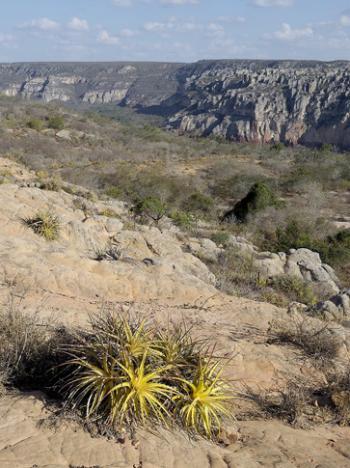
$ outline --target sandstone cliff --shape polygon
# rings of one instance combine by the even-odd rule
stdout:
[[[141,112],[158,114],[166,117],[167,125],[180,131],[203,136],[214,135],[234,140],[260,143],[281,142],[294,144],[299,143],[310,145],[331,144],[344,148],[350,148],[349,114],[350,110],[350,64],[345,62],[242,61],[204,61],[189,65],[162,63],[93,63],[7,64],[0,65],[0,92],[8,96],[21,96],[28,99],[38,99],[48,102],[54,100],[76,103],[99,104],[113,103],[117,105],[131,107]]]

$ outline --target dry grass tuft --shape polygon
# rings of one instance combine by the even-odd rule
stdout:
[[[57,239],[59,235],[60,222],[58,217],[54,214],[49,211],[42,211],[44,212],[39,212],[33,217],[22,218],[21,221],[25,226],[33,230],[37,234],[43,237],[48,241],[53,241]]]
[[[341,344],[340,340],[330,329],[328,324],[320,323],[308,318],[291,318],[288,322],[276,321],[272,322],[268,331],[269,343],[289,344],[301,349],[306,357],[312,359],[314,364],[321,367],[328,367],[337,358]]]

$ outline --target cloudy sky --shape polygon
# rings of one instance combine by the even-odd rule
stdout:
[[[332,60],[337,59],[350,59],[350,0],[2,0],[0,23],[0,62],[20,61],[91,60],[149,60],[186,62],[209,58],[253,58],[270,59],[279,58]]]

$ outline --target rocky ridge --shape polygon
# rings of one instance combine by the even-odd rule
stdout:
[[[290,144],[300,143],[310,145],[332,144],[342,148],[350,148],[350,66],[348,62],[317,62],[223,60],[219,61],[204,61],[192,64],[146,63],[94,63],[0,64],[0,92],[8,96],[20,96],[27,99],[38,99],[47,102],[55,100],[67,102],[93,105],[98,104],[112,104],[134,108],[140,112],[158,114],[164,116],[169,127],[191,134],[205,136],[213,135],[237,141],[261,143],[282,142]]]

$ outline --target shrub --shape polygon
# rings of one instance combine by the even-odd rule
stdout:
[[[220,231],[213,233],[211,236],[211,240],[220,246],[221,245],[225,247],[227,246],[227,242],[228,242],[230,238],[230,234],[228,232],[224,231]]]
[[[59,235],[59,231],[60,223],[58,217],[52,213],[48,211],[42,211],[44,212],[39,212],[33,217],[24,218],[20,221],[27,227],[31,229],[37,234],[43,237],[48,241],[52,241],[57,239]]]
[[[323,262],[328,263],[333,266],[338,266],[350,261],[350,230],[344,230],[340,231],[334,235],[330,235],[323,238],[315,238],[315,228],[304,222],[296,220],[290,220],[285,227],[277,227],[274,233],[263,240],[263,247],[274,252],[286,252],[292,249],[306,248],[318,252]]]
[[[56,115],[54,116],[50,116],[48,120],[48,127],[55,130],[60,130],[64,129],[65,125],[64,119],[62,116]]]
[[[35,130],[39,131],[43,129],[44,123],[43,121],[37,118],[31,118],[27,123],[27,127],[32,129]]]
[[[180,210],[176,210],[171,212],[169,216],[173,220],[174,224],[182,229],[188,230],[192,230],[195,220],[195,219],[192,214]]]
[[[303,303],[308,305],[312,305],[316,303],[317,299],[312,289],[311,285],[304,281],[299,277],[286,275],[282,275],[276,277],[271,280],[270,284],[274,289],[283,293],[292,301]]]
[[[198,212],[207,213],[213,208],[214,202],[212,198],[200,192],[196,192],[192,194],[184,201],[183,206],[186,211],[193,212]]]
[[[278,321],[272,322],[268,333],[270,342],[282,344],[291,344],[301,349],[307,357],[311,358],[316,365],[325,366],[331,364],[338,355],[341,343],[339,339],[329,328],[327,324],[319,323],[311,319],[305,318],[300,319],[294,318],[287,322],[280,322]]]
[[[280,205],[280,203],[272,190],[265,183],[259,182],[252,186],[246,197],[237,203],[233,209],[229,211],[224,215],[223,220],[228,221],[246,222],[248,217],[259,211],[266,209],[267,207]]]
[[[119,187],[115,186],[110,186],[105,190],[105,194],[110,197],[112,198],[119,199],[122,195],[122,191]]]
[[[135,217],[139,217],[143,218],[144,217],[148,218],[152,220],[157,224],[167,213],[168,207],[167,209],[167,204],[160,199],[156,197],[150,196],[152,197],[147,197],[136,201],[132,209]]]

